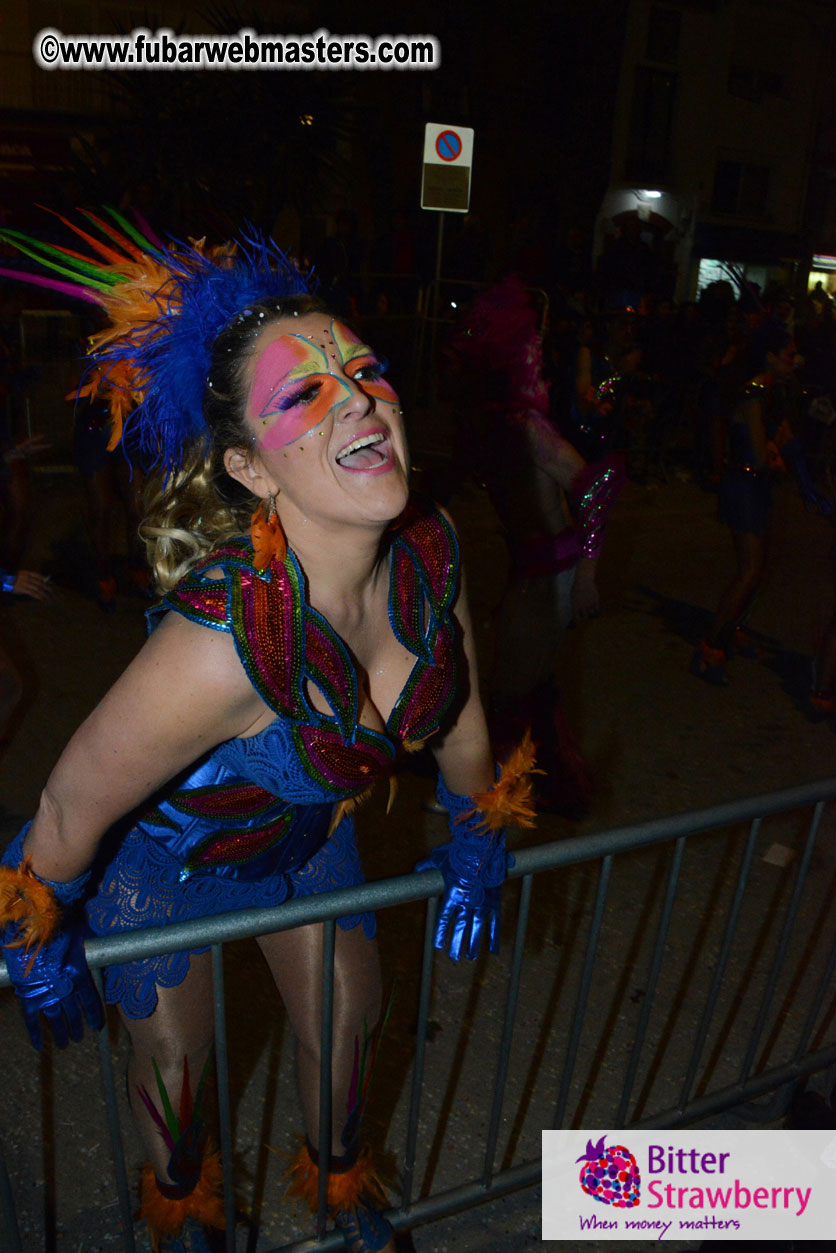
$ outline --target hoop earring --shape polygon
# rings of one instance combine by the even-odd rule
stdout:
[[[286,539],[276,507],[275,496],[271,491],[267,501],[262,499],[252,516],[250,533],[255,556],[254,563],[256,569],[264,570],[275,561],[281,562],[285,559],[287,551]]]

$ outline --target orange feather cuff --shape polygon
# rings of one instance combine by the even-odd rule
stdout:
[[[51,888],[36,876],[26,857],[16,869],[0,866],[0,925],[17,924],[17,933],[14,939],[6,942],[9,948],[22,948],[34,959],[44,944],[53,939],[59,928],[61,916],[60,908]]]
[[[141,1197],[140,1216],[148,1222],[154,1253],[158,1253],[160,1241],[164,1238],[179,1233],[187,1218],[193,1218],[205,1227],[223,1229],[225,1225],[223,1194],[223,1174],[219,1151],[207,1151],[203,1159],[200,1179],[192,1192],[181,1198],[169,1199],[160,1192],[152,1166],[148,1163],[143,1168],[140,1193]]]
[[[476,816],[481,818],[482,834],[494,833],[506,826],[531,827],[535,826],[536,812],[534,805],[532,774],[544,772],[536,768],[535,747],[529,729],[521,742],[502,767],[499,778],[488,792],[473,794],[473,807],[456,818],[457,823],[467,821]]]
[[[327,1205],[330,1213],[352,1210],[362,1201],[383,1206],[387,1205],[386,1186],[372,1163],[370,1151],[363,1148],[355,1164],[345,1171],[329,1173],[327,1188]],[[306,1144],[302,1144],[292,1159],[284,1177],[288,1184],[287,1195],[294,1199],[302,1200],[312,1213],[316,1213],[318,1208],[319,1169],[310,1156]]]

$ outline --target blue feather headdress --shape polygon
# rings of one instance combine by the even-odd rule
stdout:
[[[1,275],[43,286],[103,307],[110,324],[90,339],[90,366],[78,396],[102,396],[108,400],[112,425],[109,447],[114,448],[125,435],[140,452],[145,465],[158,464],[167,474],[181,466],[186,448],[208,435],[202,408],[213,344],[221,331],[254,304],[282,300],[311,291],[309,280],[273,242],[252,229],[239,240],[208,250],[202,240],[164,246],[137,214],[140,231],[115,209],[106,209],[110,220],[82,211],[100,234],[95,237],[62,216],[61,220],[89,246],[87,254],[36,240],[15,231],[0,230],[1,238],[64,279],[0,268]]]

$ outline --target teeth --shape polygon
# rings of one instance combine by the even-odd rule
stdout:
[[[339,461],[362,448],[376,444],[385,439],[385,435],[380,432],[375,432],[358,438],[341,451],[337,458],[338,462]]]

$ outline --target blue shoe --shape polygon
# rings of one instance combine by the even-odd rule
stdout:
[[[342,1234],[347,1250],[351,1253],[379,1253],[394,1237],[393,1229],[383,1215],[374,1206],[361,1202],[353,1209],[340,1211],[334,1216],[335,1225]]]
[[[188,1217],[178,1234],[164,1237],[160,1240],[158,1253],[212,1253],[212,1248],[206,1228],[193,1218]]]

